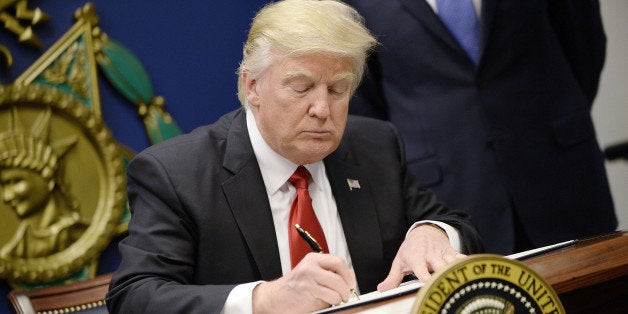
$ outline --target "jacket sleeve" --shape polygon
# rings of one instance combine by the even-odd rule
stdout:
[[[568,62],[584,94],[591,105],[597,93],[601,72],[605,62],[606,46],[606,38],[601,17],[599,4],[597,0],[547,0],[549,16],[556,35]]]
[[[110,313],[215,313],[221,310],[228,295],[235,285],[193,285],[196,265],[196,251],[198,238],[194,221],[185,211],[175,192],[168,173],[151,154],[139,154],[128,166],[128,195],[133,217],[129,225],[129,235],[118,244],[122,259],[119,268],[112,279],[106,301]]]

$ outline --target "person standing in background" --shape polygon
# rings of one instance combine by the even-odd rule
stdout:
[[[350,104],[350,113],[374,117],[390,121],[399,129],[407,147],[408,168],[426,188],[430,188],[451,207],[467,210],[483,238],[487,252],[507,254],[562,241],[613,231],[617,225],[602,153],[599,147],[590,113],[604,62],[606,41],[597,1],[435,0],[347,0],[365,19],[366,24],[381,44],[369,61],[369,72]]]

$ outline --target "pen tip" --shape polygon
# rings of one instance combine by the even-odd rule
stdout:
[[[359,295],[355,289],[351,289],[351,293],[355,296],[357,300],[361,300],[360,299]]]

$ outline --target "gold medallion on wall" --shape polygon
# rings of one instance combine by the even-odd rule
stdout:
[[[523,263],[497,255],[489,254],[479,254],[466,257],[436,272],[426,285],[419,290],[411,313],[439,314],[514,313],[539,314],[546,313],[564,314],[565,312],[561,302],[554,290],[546,281]]]
[[[116,229],[123,211],[126,198],[124,166],[119,149],[110,132],[98,116],[77,100],[56,89],[35,84],[0,86],[0,215],[2,222],[0,230],[0,277],[11,283],[41,283],[62,279],[78,271],[97,258],[116,233]]]

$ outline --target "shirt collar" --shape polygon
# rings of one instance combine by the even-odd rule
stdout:
[[[271,195],[277,192],[283,187],[299,165],[292,162],[276,152],[266,143],[258,129],[253,114],[247,108],[246,117],[247,127],[252,146],[261,171],[265,186],[268,194]],[[315,163],[304,165],[311,175],[314,184],[310,184],[309,189],[315,188],[321,190],[322,183],[325,178],[325,169],[323,161],[320,161]]]

